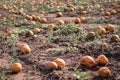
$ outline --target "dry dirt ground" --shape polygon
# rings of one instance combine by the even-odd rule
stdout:
[[[45,28],[43,28],[41,32],[37,34],[39,38],[35,39],[31,39],[25,36],[21,36],[20,35],[19,40],[15,45],[15,57],[14,54],[14,47],[8,43],[7,44],[7,39],[5,35],[8,30],[17,28],[19,28],[14,25],[15,24],[9,25],[2,23],[3,18],[5,17],[7,18],[11,16],[12,14],[3,9],[0,8],[0,14],[1,14],[0,18],[1,22],[0,24],[2,25],[0,28],[0,79],[3,80],[49,80],[82,80],[77,78],[73,76],[73,72],[77,69],[83,71],[90,71],[90,79],[88,76],[88,79],[82,79],[84,80],[90,80],[91,76],[92,78],[92,80],[120,80],[120,44],[118,43],[112,43],[109,41],[110,35],[112,33],[107,34],[104,39],[103,37],[101,40],[106,42],[109,43],[109,47],[107,48],[102,47],[93,45],[89,45],[90,43],[90,41],[84,41],[81,40],[75,44],[65,37],[60,37],[56,39],[55,39],[51,42],[44,42],[40,40],[44,38],[48,35],[49,30]],[[105,66],[109,67],[112,73],[112,74],[110,77],[104,78],[98,76],[97,71],[102,65],[98,65],[91,69],[88,69],[80,65],[80,61],[81,57],[85,55],[89,55],[95,58],[101,54],[103,54],[107,56],[109,60],[109,63],[106,65]],[[43,26],[47,26],[50,23],[55,23],[57,19],[61,19],[65,21],[66,23],[67,24],[72,23],[74,20],[78,15],[81,16],[80,14],[71,17],[72,14],[75,14],[73,13],[70,14],[66,12],[64,14],[63,12],[63,17],[58,18],[55,13],[50,13],[45,15],[45,18],[48,20],[46,24],[43,24]],[[64,59],[66,63],[66,67],[65,68],[56,70],[52,70],[47,67],[47,63],[57,58],[61,58]],[[23,71],[17,74],[13,74],[10,69],[12,63],[16,61],[21,63],[23,67]],[[20,51],[19,44],[23,43],[21,42],[27,43],[30,47],[32,51],[30,54],[24,54]],[[105,24],[86,23],[88,22],[84,23],[81,23],[80,26],[81,27],[88,31],[92,30],[94,28],[99,25],[103,25]],[[118,14],[113,17],[110,18],[111,23],[120,27],[120,20],[119,16],[120,14]],[[94,18],[98,19],[103,15],[93,15],[93,13],[91,13],[84,16],[86,18],[90,16]],[[65,48],[71,46],[77,48],[77,50],[65,50]],[[4,37],[3,35],[4,33]],[[59,54],[60,52],[60,56]]]

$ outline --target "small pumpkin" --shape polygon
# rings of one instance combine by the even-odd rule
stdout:
[[[64,60],[60,58],[56,58],[58,59],[55,59],[55,61],[57,64],[59,68],[67,66],[66,65],[66,64]]]
[[[31,20],[33,19],[33,17],[28,15],[26,15],[26,19]]]
[[[86,15],[88,13],[86,11],[82,11],[81,13],[82,15]]]
[[[7,34],[9,37],[12,33],[12,31],[8,31]]]
[[[42,23],[46,23],[47,21],[47,19],[45,18],[40,18],[39,22],[40,21]]]
[[[79,6],[79,10],[84,10],[84,7],[83,6]]]
[[[103,77],[107,77],[111,75],[111,70],[107,67],[100,67],[98,71],[99,76]]]
[[[52,24],[48,24],[48,29],[52,29],[55,28],[55,25],[51,23]]]
[[[110,16],[112,14],[109,12],[105,12],[106,17],[107,16]]]
[[[39,28],[35,28],[33,29],[34,33],[39,33],[41,30]]]
[[[57,25],[61,25],[65,24],[63,20],[57,20]]]
[[[57,63],[53,61],[48,63],[48,67],[52,69],[57,69],[58,67]]]
[[[81,22],[79,18],[77,18],[73,21],[77,24]]]
[[[80,21],[82,22],[86,22],[86,21],[85,17],[80,17]]]
[[[113,15],[117,13],[117,11],[116,10],[112,10],[111,13],[111,15]]]
[[[58,12],[57,15],[57,17],[62,17],[63,16],[62,12]]]
[[[110,40],[112,42],[116,42],[120,41],[120,37],[117,35],[113,35]]]
[[[99,30],[99,34],[106,34],[107,33],[105,29],[104,28],[100,28]]]
[[[27,45],[23,45],[22,44],[21,49],[22,52],[27,54],[31,52],[31,50],[29,46],[30,45],[25,44]]]
[[[88,68],[93,68],[91,67],[95,66],[96,63],[93,57],[89,56],[83,56],[80,61],[80,64],[83,65],[84,65]]]
[[[21,71],[22,71],[22,65],[19,63],[14,63],[12,66],[11,70],[13,71],[11,72],[17,73]]]
[[[111,24],[108,24],[106,28],[106,30],[111,31],[111,32],[115,31],[115,26]]]
[[[108,58],[104,55],[99,55],[96,60],[98,64],[106,65],[108,62]]]
[[[94,39],[96,35],[94,31],[93,33],[92,31],[88,33],[87,36],[88,39]]]

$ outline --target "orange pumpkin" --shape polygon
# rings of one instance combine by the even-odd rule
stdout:
[[[41,30],[39,28],[35,28],[33,29],[34,33],[39,33]]]
[[[91,67],[95,66],[96,63],[94,59],[92,58],[94,57],[88,56],[83,56],[80,61],[80,64],[83,65],[84,65],[88,68],[93,68]]]
[[[56,26],[54,24],[48,24],[48,29],[52,29]]]
[[[86,20],[85,17],[80,17],[80,21],[83,22],[87,21]]]
[[[61,25],[65,24],[63,20],[57,20],[57,25]]]
[[[57,63],[53,61],[48,63],[48,67],[52,69],[57,69],[58,67]]]
[[[115,26],[111,24],[108,24],[106,28],[106,30],[111,31],[111,32],[115,31]]]
[[[81,14],[84,15],[88,12],[85,11],[82,11]]]
[[[77,18],[73,21],[77,24],[81,22],[79,18]]]
[[[99,34],[106,34],[107,33],[105,29],[104,28],[100,28],[99,30]]]
[[[116,10],[112,10],[111,13],[113,15],[117,13],[117,11]]]
[[[27,45],[23,45],[22,44],[21,49],[22,52],[27,54],[31,52],[31,50],[29,46],[30,45],[25,44]]]
[[[42,23],[46,23],[47,21],[47,19],[45,18],[40,18],[39,22],[40,21]]]
[[[56,58],[58,59],[55,59],[55,61],[57,64],[59,68],[67,66],[66,65],[66,64],[64,60],[60,58]]]
[[[63,16],[62,12],[58,12],[57,15],[57,17],[62,17]]]
[[[8,31],[7,34],[9,37],[12,33],[12,31]]]
[[[96,60],[97,62],[97,63],[105,65],[108,63],[108,58],[104,55],[99,55]]]
[[[33,19],[33,17],[28,15],[26,15],[26,19],[31,20]]]
[[[100,69],[98,71],[99,76],[103,77],[107,77],[111,75],[111,70],[107,67],[100,67]]]
[[[84,10],[84,8],[85,7],[81,6],[80,5],[79,10]]]
[[[11,70],[13,71],[11,72],[17,73],[21,71],[22,71],[22,65],[19,63],[14,63],[12,66]]]
[[[112,14],[109,12],[105,12],[106,17],[107,16],[110,16]]]

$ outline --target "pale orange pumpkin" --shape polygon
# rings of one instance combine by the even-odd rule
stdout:
[[[21,50],[22,52],[27,54],[31,52],[31,50],[29,46],[29,45],[26,44],[26,45],[21,46]]]
[[[81,22],[79,18],[77,18],[73,21],[77,24]]]
[[[94,39],[96,35],[94,31],[93,33],[92,31],[88,33],[87,36],[88,39]]]
[[[100,67],[98,71],[98,75],[102,77],[107,77],[111,75],[111,70],[107,67]]]
[[[100,28],[98,32],[100,34],[106,34],[107,33],[105,29],[104,28]]]
[[[57,12],[57,17],[62,17],[63,16],[62,12]]]
[[[85,17],[80,17],[80,21],[82,22],[86,22],[86,21]]]
[[[55,28],[55,25],[51,23],[52,24],[48,24],[48,29],[52,29]]]
[[[47,21],[47,19],[45,18],[40,18],[39,22],[40,21],[42,23],[46,23]]]
[[[61,25],[65,24],[63,20],[57,20],[57,25]]]
[[[34,33],[39,33],[41,30],[39,28],[35,28],[33,29]]]
[[[48,67],[52,69],[57,69],[58,67],[57,63],[53,61],[48,63]]]
[[[106,65],[108,62],[108,58],[104,55],[99,55],[96,60],[98,64]]]
[[[82,11],[81,13],[82,15],[86,15],[87,12],[86,11]]]
[[[112,10],[111,13],[113,15],[117,13],[117,11],[116,10]]]
[[[54,60],[57,64],[59,68],[64,67],[66,66],[66,62],[62,59],[60,58],[58,58]]]
[[[112,14],[109,12],[105,12],[106,17],[107,16],[110,16]]]
[[[12,66],[11,70],[13,71],[11,72],[17,73],[21,71],[22,71],[22,65],[19,63],[14,63]]]
[[[79,6],[79,10],[84,10],[84,7],[83,6]]]
[[[115,26],[111,24],[109,24],[106,26],[106,30],[111,31],[111,32],[115,31]]]
[[[33,19],[33,17],[28,15],[26,15],[26,19],[31,20]]]
[[[96,63],[93,57],[89,56],[83,56],[80,61],[80,64],[83,65],[84,65],[88,68],[93,68],[91,67],[95,66]]]

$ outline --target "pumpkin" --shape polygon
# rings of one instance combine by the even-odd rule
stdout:
[[[108,62],[108,58],[104,55],[99,55],[96,60],[98,64],[106,65]]]
[[[57,69],[58,67],[57,63],[53,61],[48,63],[48,67],[52,69]]]
[[[105,12],[106,17],[107,16],[110,16],[112,14],[109,12]]]
[[[52,29],[56,26],[54,24],[48,24],[48,29]]]
[[[21,71],[22,71],[22,65],[19,63],[14,63],[12,66],[11,70],[13,71],[11,72],[17,73]]]
[[[61,25],[65,24],[63,20],[57,20],[57,25]]]
[[[35,28],[33,29],[34,33],[39,33],[41,30],[39,28]]]
[[[83,56],[80,61],[80,64],[86,66],[88,68],[93,68],[91,67],[95,66],[96,63],[94,59],[92,58],[94,57],[88,56]]]
[[[12,31],[8,31],[7,34],[9,37],[12,33]]]
[[[26,45],[21,46],[21,50],[22,52],[27,54],[31,52],[31,50],[29,46],[29,45],[26,44]]]
[[[84,10],[84,7],[83,6],[79,6],[79,10]]]
[[[88,12],[85,11],[82,11],[81,14],[84,15]]]
[[[31,20],[33,19],[33,17],[28,15],[26,15],[26,19]]]
[[[62,15],[62,12],[58,12],[57,15],[57,17],[62,17],[63,13]]]
[[[111,70],[107,67],[100,67],[98,71],[99,76],[103,77],[107,77],[111,75]]]
[[[40,18],[39,22],[40,21],[42,23],[46,23],[47,22],[46,18]]]
[[[111,13],[113,15],[117,13],[117,11],[116,10],[112,10]]]
[[[117,35],[113,35],[110,40],[112,42],[116,42],[120,41],[120,37]]]
[[[66,64],[64,60],[60,58],[56,58],[58,59],[55,59],[55,61],[57,64],[59,68],[67,66],[66,65]]]
[[[73,21],[77,24],[81,22],[79,18],[77,18]]]
[[[96,35],[95,32],[90,32],[87,34],[87,38],[90,39],[94,39]]]
[[[111,24],[108,24],[106,28],[106,30],[111,31],[111,32],[115,31],[115,26]]]
[[[80,17],[80,21],[83,22],[87,21],[86,20],[85,17]]]
[[[104,28],[100,28],[99,30],[99,34],[106,34],[107,33],[105,29]]]

